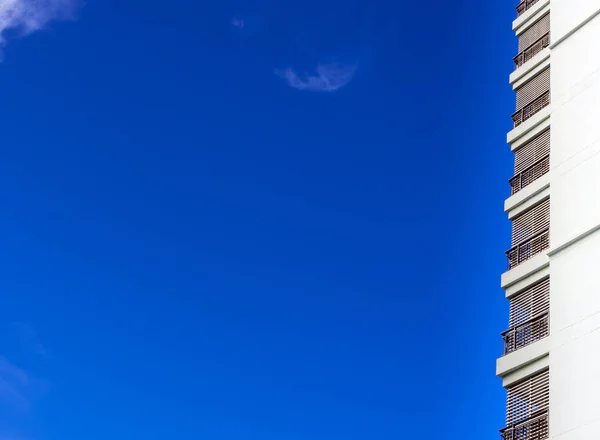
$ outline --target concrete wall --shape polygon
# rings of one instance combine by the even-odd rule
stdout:
[[[552,29],[552,37],[553,41],[558,41],[591,16],[600,10],[600,3],[596,0],[551,0],[551,5],[553,18]],[[555,17],[559,17],[558,21]]]
[[[550,268],[551,276],[551,308],[550,387],[550,417],[551,439],[574,440],[600,439],[600,334],[600,233],[596,233],[551,258]]]
[[[551,438],[565,440],[600,439],[600,231],[593,232],[600,223],[600,14],[578,29],[581,23],[600,10],[600,0],[551,0],[552,40],[559,43],[551,51],[552,76],[551,155],[552,180],[550,184],[551,200],[551,239],[550,272],[551,276],[550,323],[551,342],[550,351],[550,420]],[[565,39],[560,39],[574,29],[578,30]]]

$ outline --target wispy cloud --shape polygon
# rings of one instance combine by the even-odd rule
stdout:
[[[26,372],[7,360],[6,358],[0,356],[0,402],[11,405],[17,405],[21,407],[25,407],[28,406],[28,397],[29,391],[32,381],[30,377]]]
[[[245,27],[245,20],[240,18],[236,18],[238,17],[234,18],[233,18],[231,22],[232,26],[242,29]]]
[[[43,28],[51,21],[72,19],[77,9],[80,4],[80,0],[0,0],[0,47],[6,45],[7,33],[13,32],[17,35],[21,36],[30,34]]]
[[[300,90],[319,92],[333,92],[340,89],[348,84],[354,77],[357,71],[357,64],[346,65],[342,64],[318,64],[313,74],[309,73],[300,74],[295,70],[291,68],[281,69],[276,69],[275,73],[286,81],[290,87]]]
[[[22,368],[18,366],[5,357],[0,355],[0,410],[10,411],[16,414],[28,413],[33,407],[37,400],[49,391],[50,387],[49,383],[43,380],[38,379]]]
[[[3,347],[7,347],[11,354],[11,358],[0,354],[0,440],[25,440],[30,439],[27,428],[28,422],[34,414],[37,402],[50,390],[50,383],[40,379],[30,372],[29,367],[25,368],[15,362],[16,358],[28,365],[38,370],[46,364],[47,359],[44,355],[38,356],[38,350],[46,351],[34,344],[32,348],[29,343],[36,335],[34,330],[30,327],[22,325],[18,327],[11,326],[9,330],[13,333],[18,330],[15,346],[10,341],[11,337],[5,339],[0,335]],[[19,350],[18,346],[22,345],[25,340],[25,350]],[[26,337],[21,339],[20,333]]]
[[[49,350],[42,342],[36,330],[30,325],[24,322],[14,322],[7,325],[7,327],[10,333],[10,337],[15,340],[24,351],[35,354],[43,358],[47,358],[50,354]]]

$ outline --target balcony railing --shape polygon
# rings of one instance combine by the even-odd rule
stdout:
[[[549,437],[549,415],[547,409],[539,412],[542,413],[535,415],[525,420],[514,424],[505,428],[500,431],[503,440],[547,440]]]
[[[512,117],[514,123],[514,127],[516,127],[530,118],[537,113],[550,104],[550,91],[547,91],[533,101],[522,109],[513,114]]]
[[[517,13],[518,17],[519,16],[529,9],[540,0],[524,0],[516,7]]]
[[[549,156],[546,156],[510,179],[509,183],[511,187],[511,194],[513,195],[533,182],[549,172],[550,166],[550,160]]]
[[[520,243],[506,252],[508,260],[508,269],[511,269],[541,253],[548,248],[550,244],[549,235],[549,228],[544,231],[539,233],[531,238]]]
[[[515,64],[515,68],[519,68],[525,63],[533,58],[537,54],[550,45],[550,33],[547,33],[539,39],[529,46],[515,57],[514,56],[513,60]]]
[[[504,355],[506,355],[546,337],[549,335],[549,316],[547,312],[545,314],[537,316],[503,333],[502,336],[504,343]]]

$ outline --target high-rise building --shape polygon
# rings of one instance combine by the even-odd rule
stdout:
[[[508,134],[507,139],[515,158],[514,177],[510,180],[511,194],[505,203],[505,209],[512,224],[512,248],[507,251],[508,268],[500,280],[510,305],[507,331],[503,333],[504,354],[497,362],[497,373],[507,391],[507,421],[500,433],[505,440],[600,440],[600,0],[523,0],[518,6],[513,28],[518,38],[518,49],[510,82],[516,94],[516,112],[512,116],[514,127]]]

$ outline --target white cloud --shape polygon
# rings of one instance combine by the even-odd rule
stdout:
[[[42,342],[38,334],[34,328],[28,324],[23,322],[13,322],[8,325],[8,329],[10,330],[10,337],[15,340],[27,351],[35,354],[44,358],[49,357],[50,353],[47,347]]]
[[[26,372],[10,362],[3,357],[0,357],[0,404],[3,400],[6,403],[17,404],[21,406],[26,405],[28,400],[26,396],[27,391],[31,384],[31,380],[29,376]]]
[[[232,25],[233,26],[242,29],[245,27],[245,20],[240,18],[233,18],[231,23]]]
[[[0,440],[25,440],[30,438],[27,432],[22,431],[25,426],[22,422],[32,416],[38,399],[49,391],[49,383],[38,379],[31,374],[5,357],[0,354]]]
[[[13,31],[18,35],[27,35],[43,28],[50,22],[56,20],[67,20],[72,18],[80,1],[78,0],[0,0],[0,47],[6,43],[6,32]]]
[[[357,69],[357,65],[325,64],[318,64],[313,74],[305,73],[301,75],[291,68],[281,69],[276,69],[275,73],[282,78],[285,79],[289,86],[299,90],[327,92],[333,92],[347,85],[355,76]]]

